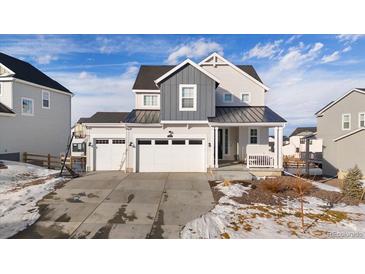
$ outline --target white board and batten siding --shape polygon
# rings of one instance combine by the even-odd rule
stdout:
[[[201,139],[139,139],[137,142],[137,172],[206,172],[205,153],[205,140]]]

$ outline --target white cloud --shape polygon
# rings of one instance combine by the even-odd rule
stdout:
[[[298,76],[297,71],[294,71],[279,78],[266,82],[271,88],[267,95],[266,100],[271,108],[276,112],[284,117],[288,121],[287,132],[297,126],[316,125],[315,113],[329,102],[339,97],[352,88],[360,86],[365,86],[365,73],[350,73],[346,74],[326,71],[322,70],[310,70],[300,74],[300,78],[293,84],[288,84],[288,81]]]
[[[98,111],[131,111],[134,107],[134,97],[132,92],[132,88],[138,68],[132,65],[125,70],[121,75],[102,77],[86,71],[82,71],[77,73],[65,72],[47,72],[51,77],[59,82],[75,93],[75,95],[72,100],[72,123],[74,123],[81,117],[88,117]]]
[[[336,61],[340,59],[340,56],[339,51],[336,51],[332,53],[333,54],[323,56],[321,60],[321,63],[328,63]]]
[[[292,35],[289,39],[285,41],[286,44],[290,44],[291,43],[295,40],[299,39],[302,35]]]
[[[280,50],[280,44],[284,41],[282,40],[276,40],[278,41],[271,42],[264,44],[259,43],[254,46],[256,47],[254,47],[244,54],[242,60],[246,60],[248,59],[255,58],[259,59],[264,58],[272,59]]]
[[[342,42],[347,45],[355,42],[361,38],[361,37],[365,36],[364,34],[340,34],[342,35],[337,35],[336,38],[341,42]]]
[[[186,44],[182,44],[174,48],[169,55],[165,63],[172,64],[177,64],[183,58],[200,58],[205,57],[211,53],[216,52],[223,55],[223,47],[219,44],[215,42],[203,38]]]
[[[306,46],[302,43],[299,43],[298,46],[289,48],[287,52],[281,56],[277,64],[273,65],[272,72],[276,74],[283,71],[288,70],[294,69],[308,64],[316,59],[324,45],[320,42],[314,43],[316,44]]]
[[[37,56],[36,55],[35,59],[38,64],[43,64],[43,65],[51,63],[53,61],[58,60],[58,57],[56,56],[54,56],[50,54],[45,54],[47,55]]]
[[[352,47],[350,46],[345,47],[342,51],[343,53],[348,52],[352,50]]]

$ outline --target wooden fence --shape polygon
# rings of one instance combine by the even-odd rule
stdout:
[[[24,152],[23,155],[23,162],[40,166],[46,167],[49,169],[55,169],[60,168],[61,164],[61,158],[56,156],[53,156],[49,154],[46,155],[36,154]]]

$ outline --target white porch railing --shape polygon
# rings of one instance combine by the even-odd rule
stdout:
[[[247,155],[247,167],[250,168],[274,168],[275,166],[276,159],[275,158],[275,153],[270,151],[268,145],[247,145],[246,149]]]

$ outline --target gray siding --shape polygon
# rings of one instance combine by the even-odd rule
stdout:
[[[337,174],[337,170],[344,171],[356,164],[361,168],[365,175],[365,160],[363,154],[360,150],[364,148],[364,142],[357,136],[363,136],[363,133],[358,133],[351,137],[348,137],[340,141],[336,142],[333,141],[334,139],[351,132],[355,130],[359,127],[358,122],[359,117],[358,116],[359,112],[365,112],[365,95],[357,92],[352,92],[336,104],[324,112],[322,116],[317,117],[317,136],[323,139],[323,174],[334,176]],[[349,113],[351,114],[351,130],[342,130],[342,114]]]
[[[189,64],[165,80],[160,86],[161,96],[161,120],[207,120],[207,118],[215,116],[215,81]],[[179,84],[197,84],[197,111],[179,111]]]

